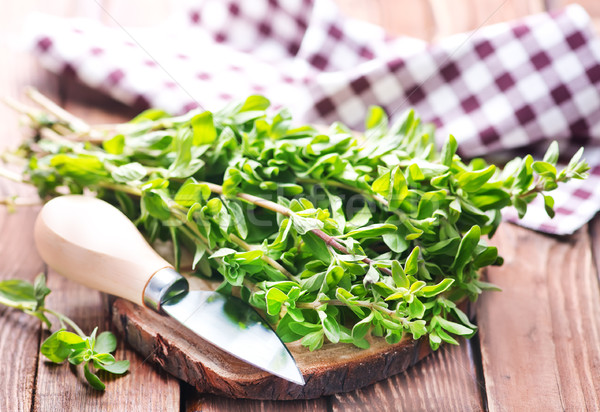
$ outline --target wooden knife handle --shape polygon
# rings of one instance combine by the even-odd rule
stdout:
[[[35,223],[34,236],[38,251],[44,261],[58,273],[88,287],[124,298],[142,306],[144,292],[147,282],[155,273],[164,268],[172,268],[170,264],[156,253],[129,219],[115,207],[97,198],[75,195],[53,198],[43,207]]]

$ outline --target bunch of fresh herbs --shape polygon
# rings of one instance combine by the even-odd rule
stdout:
[[[288,110],[268,111],[269,100],[257,95],[213,113],[199,110],[175,118],[160,110],[147,110],[128,123],[91,127],[32,91],[33,97],[45,110],[23,109],[37,135],[15,153],[27,161],[22,180],[36,186],[42,199],[62,194],[90,192],[120,208],[145,234],[150,241],[170,239],[174,247],[175,265],[179,268],[182,248],[188,248],[193,256],[192,270],[198,275],[220,280],[222,293],[234,293],[264,313],[284,342],[300,341],[312,351],[326,343],[347,342],[366,349],[372,336],[383,337],[392,345],[408,335],[417,340],[426,335],[433,350],[443,342],[457,344],[456,336],[471,336],[477,330],[457,304],[467,299],[475,300],[482,291],[495,287],[481,280],[481,268],[502,263],[496,248],[486,244],[484,237],[491,237],[501,222],[501,209],[514,205],[522,216],[535,196],[543,196],[548,214],[552,216],[553,199],[546,193],[572,178],[583,179],[588,168],[579,151],[564,169],[557,171],[558,145],[552,142],[542,162],[527,156],[510,161],[502,170],[478,158],[465,163],[457,154],[457,142],[451,135],[438,152],[432,126],[422,124],[411,110],[390,125],[383,109],[371,106],[365,120],[366,133],[359,135],[338,122],[323,130],[310,126],[295,126]]]
[[[111,353],[115,351],[117,344],[116,338],[111,332],[105,331],[96,336],[98,327],[94,329],[91,335],[87,336],[76,323],[65,315],[45,307],[45,298],[51,291],[46,285],[45,276],[42,272],[35,280],[34,284],[18,279],[0,281],[0,304],[18,309],[39,319],[51,330],[52,324],[46,315],[55,316],[62,327],[49,336],[42,344],[40,348],[41,353],[53,363],[61,363],[66,360],[73,365],[84,364],[84,375],[89,384],[95,389],[104,390],[106,386],[95,373],[90,370],[90,365],[99,370],[119,375],[126,373],[130,364],[128,360],[116,361]],[[71,327],[76,333],[67,331],[67,326]]]

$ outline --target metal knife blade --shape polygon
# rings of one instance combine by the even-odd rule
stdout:
[[[239,359],[275,375],[300,385],[304,385],[304,380],[294,361],[293,357],[270,327],[259,315],[244,302],[234,297],[226,296],[216,292],[200,291],[191,291],[182,296],[170,299],[161,306],[163,311],[204,339]]]

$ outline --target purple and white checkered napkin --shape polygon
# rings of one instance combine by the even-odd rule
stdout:
[[[521,224],[547,233],[568,234],[585,224],[600,208],[600,40],[591,32],[590,19],[582,8],[574,5],[554,14],[534,15],[515,22],[484,27],[474,32],[456,35],[432,45],[409,37],[391,37],[375,25],[342,16],[331,0],[203,0],[176,13],[167,23],[151,30],[104,26],[94,21],[41,16],[31,19],[27,29],[29,44],[46,67],[54,72],[75,74],[81,81],[127,104],[145,104],[177,113],[199,107],[215,109],[232,100],[258,93],[266,95],[276,106],[289,106],[296,120],[322,123],[338,120],[360,130],[368,105],[380,105],[393,117],[413,106],[424,121],[436,123],[440,142],[452,132],[459,142],[461,155],[471,157],[527,147],[527,151],[538,150],[557,138],[567,153],[579,145],[586,144],[586,157],[592,167],[590,179],[564,185],[556,194],[556,218],[549,220],[540,201],[533,205]],[[510,210],[505,216],[513,221],[517,214]]]

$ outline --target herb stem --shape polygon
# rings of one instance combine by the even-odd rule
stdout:
[[[31,121],[37,125],[39,125],[38,117],[36,115],[36,111],[39,116],[42,112],[35,108],[26,105],[12,98],[6,96],[2,98],[2,99],[5,104],[12,109],[19,113],[27,116]]]
[[[383,207],[384,211],[389,212],[396,214],[399,218],[408,218],[402,211],[398,210],[389,210],[389,203],[386,198],[379,194],[370,192],[359,188],[355,186],[350,185],[334,180],[328,180],[320,181],[316,179],[308,178],[297,178],[295,182],[301,183],[312,184],[316,184],[320,185],[324,187],[329,186],[340,188],[346,190],[359,194],[368,199],[370,199],[379,204]]]
[[[289,279],[293,281],[299,281],[296,277],[284,267],[275,260],[263,254],[261,259],[271,266],[285,275]],[[242,248],[247,251],[253,250],[254,248],[246,242],[234,234],[230,234],[229,239],[234,243]]]
[[[397,316],[396,312],[390,309],[382,307],[374,302],[362,301],[356,300],[351,303],[357,306],[379,311],[393,318],[401,319],[405,319]],[[332,300],[317,301],[305,303],[299,302],[296,303],[296,307],[304,309],[316,309],[327,304],[337,306],[348,306],[347,304],[339,300],[335,299],[330,299]]]
[[[388,206],[388,201],[382,196],[378,194],[365,191],[355,186],[350,185],[334,180],[327,180],[321,181],[316,179],[308,178],[298,178],[295,180],[299,183],[316,184],[324,186],[329,186],[336,187],[363,195],[363,196],[371,199],[381,204],[386,207]]]
[[[250,194],[242,193],[237,193],[236,197],[256,205],[283,215],[287,217],[294,215],[294,212],[284,206],[268,200]],[[326,245],[330,246],[343,254],[351,255],[352,253],[344,246],[333,237],[327,234],[322,229],[312,229],[311,232],[321,239]],[[223,195],[223,190],[222,186],[208,182],[200,182],[201,184],[205,184],[210,188],[211,192]],[[379,270],[386,275],[391,275],[391,269],[380,267]],[[372,266],[375,262],[366,256],[362,261]]]
[[[97,184],[103,188],[122,192],[136,196],[141,197],[143,192],[138,188],[128,185],[117,184],[103,181],[102,181]]]
[[[24,206],[37,206],[42,204],[40,199],[21,198],[14,196],[10,197],[0,198],[0,204],[11,207]]]
[[[65,315],[44,307],[42,311],[49,313],[55,317],[60,321],[62,327],[66,324],[70,326],[79,336],[85,339],[87,336],[79,327],[75,322]]]
[[[34,88],[31,87],[26,89],[25,94],[33,101],[59,120],[67,124],[71,130],[78,132],[87,131],[91,128],[86,122],[67,111],[62,108]]]
[[[174,202],[169,202],[168,206],[171,210],[173,216],[185,225],[188,236],[197,238],[203,245],[208,253],[212,254],[213,252],[208,246],[208,239],[200,233],[196,225],[192,222],[188,221],[187,216],[184,216],[180,206]],[[100,182],[99,186],[109,189],[123,192],[137,196],[142,196],[142,191],[138,188],[127,185],[114,184],[109,182]],[[287,269],[270,257],[262,255],[262,260],[264,261],[274,268],[282,273],[291,280],[297,281],[294,275],[287,270]],[[251,250],[251,246],[241,239],[231,233],[228,238],[232,242],[246,250]],[[220,186],[211,183],[210,186],[217,186],[222,189]]]
[[[18,183],[26,183],[20,174],[11,171],[7,169],[1,168],[0,169],[0,177],[3,177]]]

